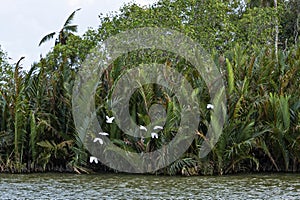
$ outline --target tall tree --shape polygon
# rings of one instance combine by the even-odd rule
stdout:
[[[76,12],[80,10],[82,8],[80,8],[76,10],[72,12],[72,13],[67,19],[64,24],[62,28],[59,32],[53,32],[49,34],[48,34],[42,38],[39,44],[39,46],[49,40],[53,39],[54,35],[58,33],[58,37],[55,42],[55,45],[60,44],[65,45],[68,37],[70,33],[75,32],[77,32],[77,29],[78,25],[71,25],[72,22],[74,18]]]

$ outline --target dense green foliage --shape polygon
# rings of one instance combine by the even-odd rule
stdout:
[[[162,0],[148,8],[144,8],[132,3],[121,8],[118,15],[100,16],[100,25],[98,29],[90,29],[82,37],[71,34],[61,38],[66,26],[72,32],[76,31],[75,25],[69,25],[69,18],[59,34],[56,44],[47,55],[38,62],[33,64],[28,72],[21,70],[22,59],[15,65],[9,65],[5,53],[0,53],[0,171],[17,172],[48,171],[73,171],[80,173],[95,170],[110,170],[105,166],[88,163],[89,154],[82,145],[74,126],[71,101],[73,84],[77,73],[87,54],[101,41],[124,30],[140,27],[163,27],[177,30],[198,41],[211,55],[223,76],[226,86],[228,117],[220,140],[208,156],[200,160],[200,146],[205,137],[210,119],[209,111],[205,108],[209,100],[208,88],[190,63],[167,52],[152,50],[145,50],[121,56],[106,70],[97,91],[96,103],[99,108],[98,116],[104,120],[108,109],[106,102],[114,83],[124,71],[140,63],[162,63],[177,70],[186,76],[197,93],[201,116],[197,137],[187,152],[179,159],[166,168],[155,173],[175,174],[180,173],[185,175],[200,174],[223,174],[254,171],[300,171],[300,94],[299,90],[300,64],[300,45],[299,41],[300,23],[300,5],[297,0],[277,1],[277,6],[271,1],[258,1],[254,0],[243,3],[237,0],[228,1],[224,0]],[[159,103],[163,105],[167,112],[168,123],[157,140],[141,140],[127,136],[114,125],[105,127],[110,134],[110,139],[121,148],[136,152],[148,152],[158,148],[173,138],[180,118],[177,102],[168,91],[156,85],[145,85],[134,94],[130,101],[131,117],[139,124],[149,124],[149,114],[145,106]],[[43,42],[55,33],[50,33]],[[279,32],[275,31],[278,25]],[[75,10],[70,17],[74,16]]]

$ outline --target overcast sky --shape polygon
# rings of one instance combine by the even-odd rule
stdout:
[[[38,45],[42,37],[49,33],[60,30],[68,16],[75,10],[78,8],[83,8],[78,12],[77,12],[72,23],[78,25],[78,34],[82,35],[87,29],[89,27],[97,28],[99,24],[99,20],[98,15],[101,13],[105,14],[114,11],[118,11],[120,7],[125,3],[134,2],[131,0],[46,0],[0,0],[0,41],[1,49],[7,52],[11,63],[16,63],[21,56],[25,56],[25,59],[22,63],[24,68],[28,69],[33,62],[34,61],[38,61],[41,54],[45,55],[51,48],[54,44],[54,41],[50,41],[44,44],[40,48]],[[159,0],[135,0],[133,1],[141,5],[148,5],[158,1]]]

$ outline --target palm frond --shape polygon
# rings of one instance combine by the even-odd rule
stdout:
[[[36,158],[37,152],[36,145],[37,141],[36,143],[37,135],[37,128],[35,116],[33,112],[31,112],[30,115],[30,139],[29,144],[31,152],[32,159],[35,160]]]
[[[52,39],[53,39],[53,38],[56,33],[57,32],[53,32],[47,35],[42,38],[39,44],[39,46],[47,41],[48,41]]]
[[[77,32],[78,25],[67,25],[69,26],[64,26],[63,31],[64,32]]]
[[[282,116],[282,119],[285,130],[289,130],[290,126],[290,114],[289,101],[288,103],[290,96],[280,96],[279,99],[279,103]]]
[[[234,78],[234,75],[233,68],[229,60],[226,58],[226,61],[228,73],[228,80],[229,94],[231,94],[233,92],[234,88],[234,80],[235,82]]]
[[[80,7],[79,9],[77,9],[74,11],[72,13],[68,18],[65,23],[63,27],[63,29],[71,23],[74,17],[75,13],[81,9]]]
[[[175,175],[179,173],[180,171],[183,175],[187,175],[183,173],[186,169],[188,175],[186,176],[189,176],[190,175],[187,169],[195,168],[197,165],[197,161],[192,158],[188,157],[186,158],[182,158],[175,161],[167,168],[168,172],[168,174],[173,175]]]

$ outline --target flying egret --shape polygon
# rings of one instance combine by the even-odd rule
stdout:
[[[147,128],[144,126],[140,125],[140,130],[147,131]]]
[[[214,105],[210,104],[207,104],[207,109],[214,109]]]
[[[100,132],[97,134],[104,136],[108,136],[109,134],[105,132]]]
[[[106,116],[106,123],[107,123],[111,124],[113,121],[115,117],[112,117]]]
[[[94,163],[98,164],[98,159],[96,157],[92,156],[90,156],[90,161],[89,159],[90,163],[96,162]]]
[[[98,142],[102,145],[103,144],[103,140],[100,138],[96,138],[92,141],[94,142]]]
[[[153,128],[154,130],[161,129],[162,131],[163,127],[161,126],[156,126]]]
[[[158,134],[153,132],[151,134],[151,138],[155,138],[158,139]]]

